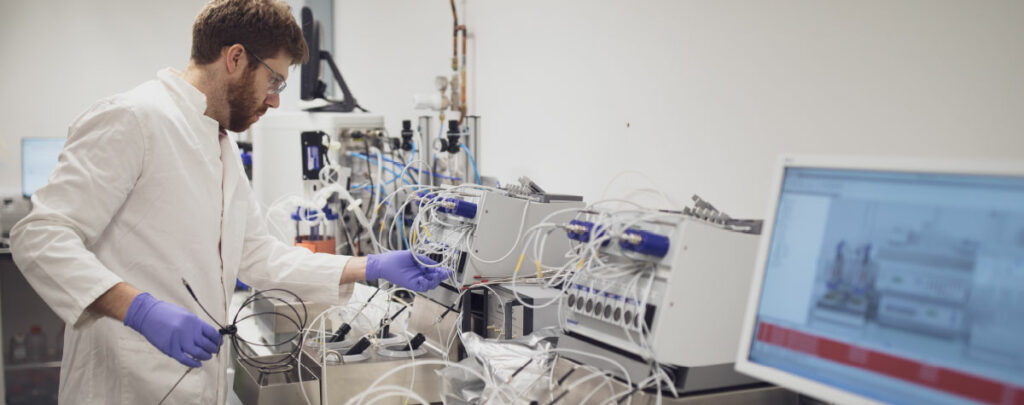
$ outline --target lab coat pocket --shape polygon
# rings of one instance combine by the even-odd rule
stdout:
[[[123,350],[118,353],[121,395],[120,404],[156,404],[167,394],[188,368],[160,351],[139,334],[132,331],[134,335],[122,335],[120,340]],[[189,371],[164,403],[172,404],[187,403],[201,403],[203,391],[202,368]]]

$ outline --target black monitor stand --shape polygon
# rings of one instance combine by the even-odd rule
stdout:
[[[324,95],[327,85],[321,81],[318,80],[316,92],[316,98],[323,99],[331,102],[331,104],[319,107],[310,108],[305,111],[314,112],[352,112],[359,106],[350,91],[331,55],[328,51],[320,50],[319,56],[321,60],[325,60],[328,64],[336,81],[342,90],[343,96],[343,100],[329,100]]]

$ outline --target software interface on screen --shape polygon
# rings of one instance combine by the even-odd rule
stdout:
[[[1024,178],[800,168],[788,168],[784,176],[764,277],[755,330],[749,356],[750,361],[887,403],[1024,403]]]
[[[24,196],[29,197],[39,188],[46,184],[51,173],[57,164],[59,155],[64,145],[65,138],[22,138],[22,191]]]

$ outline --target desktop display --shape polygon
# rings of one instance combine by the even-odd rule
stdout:
[[[827,400],[861,400],[893,403],[971,403],[1024,404],[1024,176],[961,174],[839,168],[787,167],[784,172],[765,258],[759,284],[752,292],[757,311],[748,315],[746,347],[741,347],[739,370]],[[825,386],[852,396],[831,397],[826,391],[800,388]]]
[[[47,184],[50,175],[57,165],[59,155],[65,143],[65,138],[23,138],[21,143],[22,181],[22,192],[24,197],[29,197],[39,188]]]

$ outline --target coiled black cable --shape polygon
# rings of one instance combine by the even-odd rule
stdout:
[[[256,369],[262,373],[269,374],[290,371],[302,348],[304,332],[308,321],[307,309],[302,299],[297,295],[285,289],[271,289],[258,291],[245,299],[233,318],[231,323],[225,326],[212,316],[198,299],[186,280],[182,279],[183,284],[193,299],[211,321],[217,325],[220,334],[230,340],[231,346],[240,362]],[[286,320],[296,327],[295,334],[279,341],[267,344],[249,341],[237,335],[237,324],[248,319],[266,315],[271,315]],[[256,312],[242,316],[243,309],[263,300],[282,303],[289,309],[290,314],[273,311]],[[252,346],[275,348],[294,343],[288,352],[275,354],[268,356],[260,356],[252,350]],[[185,372],[165,395],[158,404],[162,404],[193,368],[189,367]],[[267,294],[270,293],[283,293],[295,299],[290,302],[281,297]],[[301,314],[294,303],[299,303],[302,309]]]
[[[241,362],[265,373],[283,372],[292,369],[291,365],[301,349],[303,342],[303,332],[306,328],[308,321],[307,309],[300,297],[290,291],[282,289],[268,289],[256,293],[248,297],[242,304],[230,325],[221,328],[221,333],[230,336],[231,346]],[[248,319],[266,315],[271,315],[288,321],[296,328],[295,333],[279,341],[267,344],[249,341],[237,335],[237,324]],[[261,300],[280,302],[290,310],[291,314],[286,314],[274,311],[262,312],[255,312],[245,316],[241,316],[241,309]],[[264,360],[257,359],[258,355],[250,347],[255,346],[277,348],[295,342],[287,353],[261,357],[272,357]],[[266,294],[273,292],[280,292],[291,296],[296,300],[290,303],[283,298]],[[301,306],[302,310],[301,314],[293,303],[298,302]]]

